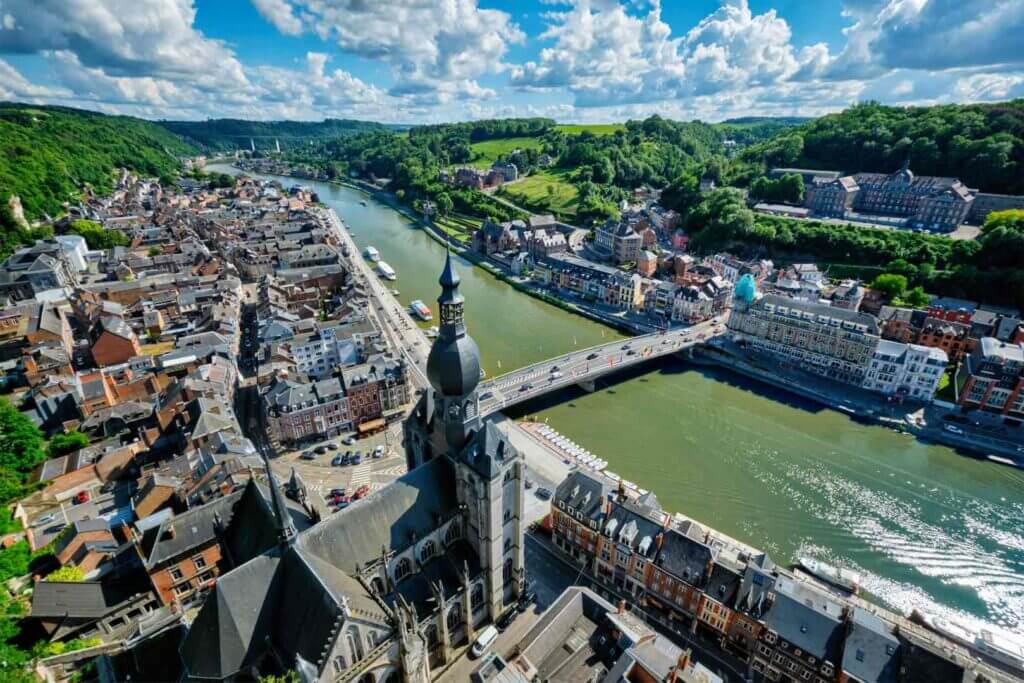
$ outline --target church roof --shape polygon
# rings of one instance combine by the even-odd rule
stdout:
[[[517,452],[505,435],[498,429],[492,421],[486,421],[481,429],[475,432],[469,443],[464,447],[459,457],[461,461],[468,465],[475,471],[490,480],[501,474],[503,463],[507,460],[514,458]]]
[[[374,494],[371,498],[358,501],[314,527],[300,536],[297,545],[309,553],[334,564],[346,572],[355,572],[357,566],[379,558],[383,548],[393,551],[405,549],[412,544],[414,538],[422,538],[438,527],[438,519],[453,514],[458,508],[451,465],[443,458],[435,458],[406,474]]]

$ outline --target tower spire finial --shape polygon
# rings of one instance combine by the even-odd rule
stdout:
[[[261,454],[266,471],[271,498],[271,505],[275,520],[275,525],[282,551],[293,544],[297,533],[285,503],[265,450],[261,449]]]

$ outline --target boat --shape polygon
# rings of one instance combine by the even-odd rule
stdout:
[[[378,250],[372,246],[367,246],[363,253],[365,257],[372,262],[378,262],[380,259],[380,255]]]
[[[995,660],[1008,665],[1018,671],[1024,670],[1024,640],[984,627],[976,629],[955,619],[943,617],[914,608],[911,614],[911,619],[919,622],[936,632]]]
[[[813,576],[825,582],[855,594],[859,591],[860,577],[858,573],[848,569],[835,567],[819,560],[805,556],[797,557],[797,565]]]
[[[380,275],[386,279],[391,280],[396,280],[396,274],[394,270],[390,265],[383,261],[377,261],[377,270]]]
[[[426,321],[432,320],[432,313],[429,307],[426,306],[422,300],[417,299],[411,302],[409,308],[412,313],[421,320]]]

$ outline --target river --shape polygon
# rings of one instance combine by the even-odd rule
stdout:
[[[667,510],[682,512],[770,553],[778,563],[787,563],[806,553],[860,571],[867,596],[898,611],[919,607],[1024,633],[1024,472],[963,456],[944,446],[926,444],[881,427],[869,426],[724,371],[698,368],[669,359],[641,371],[600,383],[595,393],[567,390],[520,408],[512,416],[542,420],[609,462],[609,469],[653,491]],[[492,376],[563,352],[619,337],[619,333],[526,296],[460,259],[468,329],[480,346],[485,372]],[[434,309],[444,249],[406,217],[352,189],[302,180],[343,218],[361,248],[372,244],[398,273],[397,287],[403,304],[419,297]],[[211,170],[238,172],[219,164]],[[278,177],[286,186],[301,181]]]

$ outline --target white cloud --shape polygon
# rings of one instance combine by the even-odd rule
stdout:
[[[1024,73],[1019,72],[1012,74],[977,74],[957,79],[953,89],[954,97],[959,101],[977,101],[1010,99],[1024,96]]]
[[[687,96],[700,96],[783,82],[796,76],[809,77],[820,71],[827,56],[827,47],[818,44],[799,51],[792,46],[789,25],[772,10],[756,16],[752,13],[746,0],[729,0],[679,38],[672,38],[670,26],[662,20],[660,6],[656,1],[646,14],[633,15],[619,2],[580,0],[568,11],[549,13],[550,25],[540,38],[555,41],[553,46],[542,49],[538,59],[512,69],[511,83],[525,89],[567,88],[575,95],[578,106],[599,106],[609,103],[641,103]]]
[[[525,37],[506,12],[478,7],[476,0],[446,0],[442,2],[426,2],[422,0],[397,0],[389,2],[368,2],[364,0],[254,0],[261,13],[285,33],[294,34],[298,24],[349,53],[390,64],[396,81],[391,93],[435,101],[476,97],[489,93],[475,80],[486,74],[498,73],[505,68],[503,61],[509,45],[523,42]]]
[[[45,100],[51,100],[70,96],[71,92],[66,89],[37,85],[30,82],[16,69],[4,60],[0,58],[0,99],[26,99],[34,101]]]

